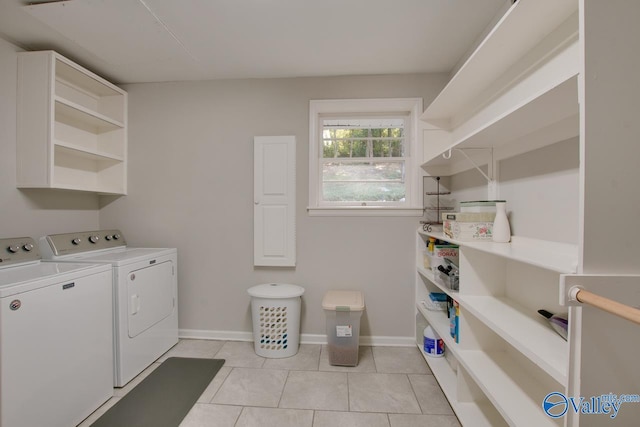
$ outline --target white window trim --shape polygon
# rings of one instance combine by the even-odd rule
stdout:
[[[310,100],[309,163],[309,205],[307,209],[310,216],[422,216],[423,212],[420,181],[421,175],[420,161],[423,156],[422,134],[420,130],[420,116],[422,112],[422,98],[381,98],[373,99]],[[411,137],[407,139],[410,157],[404,166],[407,168],[406,181],[410,205],[402,206],[320,206],[319,155],[320,133],[321,123],[320,116],[324,114],[375,113],[410,113],[410,133]]]

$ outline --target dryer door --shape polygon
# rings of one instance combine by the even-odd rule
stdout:
[[[128,308],[128,334],[131,339],[138,335],[170,315],[174,309],[173,274],[173,266],[171,261],[164,262],[129,272],[127,276]]]

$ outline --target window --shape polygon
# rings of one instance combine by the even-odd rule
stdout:
[[[422,99],[367,99],[361,100],[339,100],[311,101],[310,110],[310,195],[309,212],[313,215],[422,215],[421,200],[419,192],[419,165],[417,159],[421,158],[418,148],[417,137],[418,114],[422,111]]]

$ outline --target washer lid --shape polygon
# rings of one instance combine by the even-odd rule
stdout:
[[[253,286],[247,290],[250,296],[261,298],[271,298],[275,299],[280,298],[291,298],[303,295],[305,289],[301,286],[289,284],[271,283]]]
[[[0,299],[12,295],[33,290],[67,281],[71,282],[82,277],[102,272],[111,272],[111,265],[105,264],[71,263],[43,262],[39,262],[0,269]]]
[[[177,253],[177,249],[173,248],[134,248],[125,247],[108,250],[92,252],[86,252],[75,257],[64,258],[64,260],[81,262],[102,263],[109,263],[116,267],[153,259],[159,257]]]

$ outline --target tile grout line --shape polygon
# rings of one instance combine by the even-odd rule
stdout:
[[[240,419],[246,407],[247,406],[242,406],[242,408],[235,421],[233,426],[235,427],[237,426]]]
[[[281,401],[284,393],[284,389],[285,389],[287,384],[290,372],[290,370],[286,370],[286,375],[285,380],[283,384],[282,388],[280,392],[280,396],[277,403],[276,408],[280,408]]]
[[[234,369],[233,367],[229,367],[231,368],[222,381],[220,385],[217,389],[213,394],[211,398],[208,403],[210,404],[214,404],[213,401],[215,397],[222,388],[225,383],[231,374]],[[214,375],[214,379],[215,381],[215,377]],[[219,370],[218,373],[219,375]]]
[[[374,347],[372,346],[370,346],[370,350],[374,367],[374,372],[376,373],[380,373],[378,370],[377,365],[375,361],[374,351]]]
[[[349,374],[347,371],[346,375],[347,383],[347,406],[348,412],[351,412],[350,394],[349,383]]]
[[[406,375],[413,394],[416,401],[417,402],[421,412],[424,415],[426,415],[423,409],[417,394],[415,390],[414,386],[409,377],[409,374],[404,374]]]

